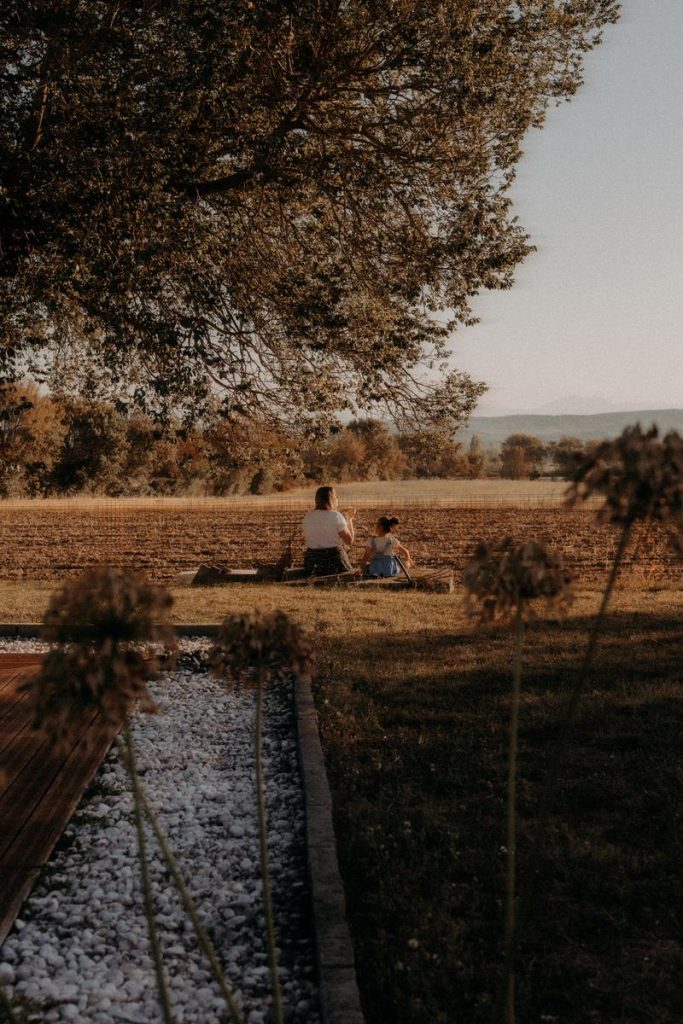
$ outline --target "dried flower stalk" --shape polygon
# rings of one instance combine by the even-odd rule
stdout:
[[[568,504],[572,506],[596,494],[604,496],[604,504],[598,514],[600,519],[622,525],[631,525],[637,520],[659,521],[666,525],[680,544],[683,533],[683,438],[673,430],[660,441],[656,425],[646,432],[637,424],[625,429],[619,438],[601,443],[576,467],[568,493]]]
[[[247,614],[227,617],[220,626],[217,642],[209,653],[209,659],[214,673],[238,684],[244,684],[254,680],[258,671],[262,670],[272,679],[282,679],[288,676],[303,676],[311,671],[313,657],[312,646],[301,628],[291,621],[283,611],[276,611],[268,614]]]
[[[280,611],[265,615],[256,614],[227,617],[220,627],[218,642],[209,654],[214,673],[231,679],[236,685],[255,681],[257,692],[255,727],[255,752],[260,855],[267,943],[273,1000],[273,1024],[283,1024],[284,1016],[277,961],[276,939],[267,845],[267,823],[262,750],[263,692],[267,679],[281,680],[289,676],[302,676],[312,670],[312,647],[301,629]]]
[[[533,612],[532,602],[542,599],[547,607],[559,614],[564,614],[572,600],[572,575],[559,555],[550,551],[546,544],[538,541],[519,541],[512,537],[507,537],[502,540],[482,542],[463,572],[463,583],[466,590],[469,611],[485,622],[500,620],[511,621],[521,606],[527,612]]]
[[[168,650],[176,646],[169,616],[172,598],[165,590],[151,586],[135,575],[107,567],[98,567],[67,583],[52,599],[44,619],[43,638],[53,645],[45,657],[40,670],[26,686],[34,703],[34,726],[44,731],[53,747],[65,749],[77,738],[85,712],[98,712],[103,723],[119,729],[136,702],[145,712],[155,708],[146,684],[157,674],[158,660],[140,646],[152,642],[163,642]]]
[[[516,923],[516,882],[517,864],[516,829],[517,760],[522,666],[522,649],[525,613],[532,611],[532,603],[540,599],[557,613],[564,615],[572,599],[571,575],[560,556],[550,551],[544,543],[534,541],[520,542],[510,536],[498,541],[491,541],[480,544],[463,574],[470,612],[478,615],[481,622],[514,620],[515,638],[509,742],[506,811],[506,863],[504,940],[505,956],[504,1018],[507,1024],[515,1024],[515,965],[511,955]]]

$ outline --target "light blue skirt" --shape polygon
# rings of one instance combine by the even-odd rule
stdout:
[[[374,577],[393,577],[399,574],[399,566],[395,556],[379,554],[375,556],[368,565],[367,570],[367,575]]]

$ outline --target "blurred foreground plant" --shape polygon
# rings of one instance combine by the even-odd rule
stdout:
[[[683,438],[673,430],[660,441],[656,425],[646,432],[637,424],[625,429],[619,438],[599,444],[574,469],[568,493],[568,504],[572,506],[596,494],[604,496],[604,504],[598,512],[598,519],[629,527],[637,520],[659,521],[669,526],[673,534],[680,536],[683,531]]]
[[[45,733],[51,746],[59,752],[71,748],[83,732],[84,716],[98,714],[104,724],[123,730],[125,750],[124,762],[131,781],[140,860],[143,901],[164,1022],[172,1024],[170,1001],[154,914],[139,783],[128,719],[136,705],[147,712],[156,710],[147,686],[158,670],[158,660],[141,645],[162,642],[168,647],[175,647],[174,632],[168,616],[173,598],[164,590],[151,586],[134,574],[104,566],[88,570],[76,579],[68,582],[53,597],[44,618],[43,636],[51,645],[39,671],[27,686],[35,707],[34,726]]]
[[[567,504],[571,507],[595,495],[603,496],[604,502],[597,512],[597,520],[610,522],[621,528],[610,571],[597,615],[593,621],[580,671],[566,707],[560,744],[556,748],[556,761],[558,765],[596,652],[598,639],[635,522],[658,522],[667,529],[674,551],[683,555],[683,438],[676,432],[670,432],[660,441],[656,425],[646,432],[637,424],[625,429],[619,438],[601,443],[575,468],[567,496]],[[556,784],[550,775],[548,785]]]
[[[123,743],[118,746],[131,783],[140,862],[143,901],[164,1024],[172,1024],[169,994],[155,920],[143,817],[147,816],[187,913],[235,1024],[243,1024],[243,1019],[212,944],[201,921],[171,849],[140,784],[129,720],[132,710],[157,711],[146,684],[158,674],[159,660],[149,649],[150,644],[163,644],[164,651],[174,651],[177,645],[169,614],[173,599],[167,591],[150,585],[135,575],[105,566],[90,570],[67,584],[53,597],[44,620],[43,637],[53,645],[35,679],[28,685],[35,703],[35,725],[43,730],[56,750],[71,746],[82,730],[84,713],[99,713],[103,722],[123,731]]]
[[[255,750],[261,869],[269,962],[273,999],[274,1024],[284,1024],[282,997],[278,973],[275,929],[268,857],[266,809],[262,749],[263,709],[263,694],[267,681],[309,676],[313,664],[312,646],[301,629],[280,610],[269,614],[249,614],[227,617],[220,626],[217,642],[210,652],[210,660],[215,674],[237,685],[255,684],[257,695],[255,730]]]
[[[515,919],[506,949],[506,977],[514,976],[519,941],[530,912],[535,877],[538,871],[545,835],[580,701],[588,680],[597,648],[598,640],[635,522],[654,522],[662,524],[668,531],[674,551],[683,555],[683,439],[677,432],[670,432],[660,441],[656,426],[645,432],[637,425],[626,428],[618,439],[601,443],[576,465],[567,495],[567,504],[571,507],[596,495],[605,498],[597,513],[597,520],[610,522],[621,528],[608,578],[597,613],[592,622],[585,651],[575,681],[565,703],[539,803],[538,818],[523,889],[520,893]]]
[[[506,887],[504,941],[505,955],[505,1022],[513,1024],[515,1017],[515,974],[511,951],[516,919],[516,807],[519,713],[522,667],[522,647],[525,616],[535,614],[535,604],[541,600],[558,615],[564,615],[572,601],[571,575],[560,556],[552,553],[544,543],[533,541],[522,542],[506,536],[503,540],[481,543],[464,571],[463,578],[469,611],[477,615],[482,623],[498,621],[514,624],[513,686],[510,723],[506,812]]]
[[[137,702],[143,711],[155,711],[146,683],[158,673],[159,661],[145,645],[156,643],[171,649],[175,647],[174,632],[168,616],[173,598],[165,590],[151,586],[136,575],[105,566],[91,569],[66,584],[52,598],[44,618],[42,636],[51,646],[38,673],[27,686],[32,696],[35,709],[35,726],[45,732],[54,747],[62,749],[72,743],[82,728],[82,716],[89,711],[99,713],[103,722],[117,729],[124,727],[129,713]]]

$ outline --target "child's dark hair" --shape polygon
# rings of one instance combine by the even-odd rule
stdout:
[[[399,525],[399,519],[393,516],[383,515],[378,520],[378,525],[380,526],[384,533],[389,533],[392,531],[393,527]]]

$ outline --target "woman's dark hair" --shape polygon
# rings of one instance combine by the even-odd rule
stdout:
[[[384,532],[385,533],[390,533],[393,527],[399,525],[399,519],[395,517],[385,515],[378,518],[378,523]]]
[[[331,508],[332,500],[334,493],[334,487],[330,486],[321,486],[316,490],[315,497],[315,508],[319,510],[327,510]]]

